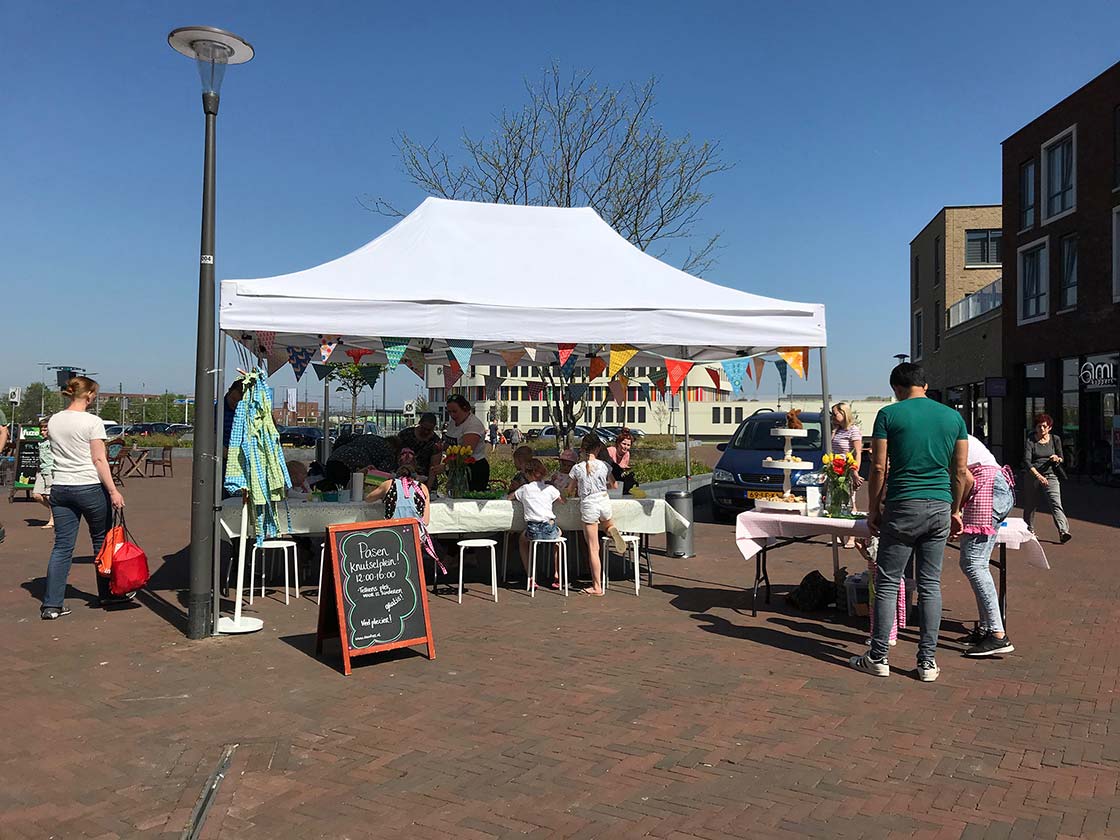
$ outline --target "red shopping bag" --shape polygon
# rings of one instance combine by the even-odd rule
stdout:
[[[123,513],[120,513],[120,522],[126,538],[116,549],[113,555],[110,573],[110,592],[116,596],[122,596],[142,588],[148,583],[150,575],[146,554],[135,542],[124,521]]]
[[[106,577],[110,576],[114,555],[127,540],[123,519],[119,511],[113,510],[112,526],[107,534],[102,546],[95,559],[96,569],[98,574]]]

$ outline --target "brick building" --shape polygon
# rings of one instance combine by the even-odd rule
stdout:
[[[1003,373],[1008,393],[1001,431],[1008,458],[1019,459],[1032,414],[1044,410],[1055,418],[1079,470],[1108,456],[1108,438],[1117,407],[1118,353],[1120,349],[1120,64],[1115,65],[1003,141]]]

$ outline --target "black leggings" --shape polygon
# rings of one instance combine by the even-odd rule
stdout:
[[[488,459],[480,459],[469,466],[470,472],[468,486],[471,491],[484,491],[488,489],[490,471],[490,467]]]

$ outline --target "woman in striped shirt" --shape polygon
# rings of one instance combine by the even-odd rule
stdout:
[[[831,450],[833,454],[844,455],[851,452],[855,460],[852,482],[853,503],[855,493],[863,483],[863,478],[858,474],[861,464],[862,442],[862,434],[860,428],[854,424],[850,404],[846,402],[839,402],[832,407],[831,412],[832,427]],[[855,538],[850,538],[844,543],[844,548],[849,549],[855,548]]]

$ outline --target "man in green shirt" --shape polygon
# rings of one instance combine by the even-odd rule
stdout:
[[[967,468],[968,436],[964,421],[957,412],[926,397],[927,383],[921,366],[904,362],[893,369],[889,382],[898,401],[880,410],[874,423],[868,526],[879,538],[875,584],[875,625],[870,652],[850,660],[852,668],[884,678],[890,673],[887,661],[889,633],[894,622],[900,579],[912,554],[915,559],[919,604],[920,633],[917,674],[920,680],[934,682],[939,674],[935,654],[942,609],[941,574],[946,540],[961,529],[961,508],[969,474]]]
[[[0,454],[2,454],[8,443],[9,439],[8,419],[2,409],[0,409]],[[6,535],[4,527],[0,522],[0,544],[4,541]]]

